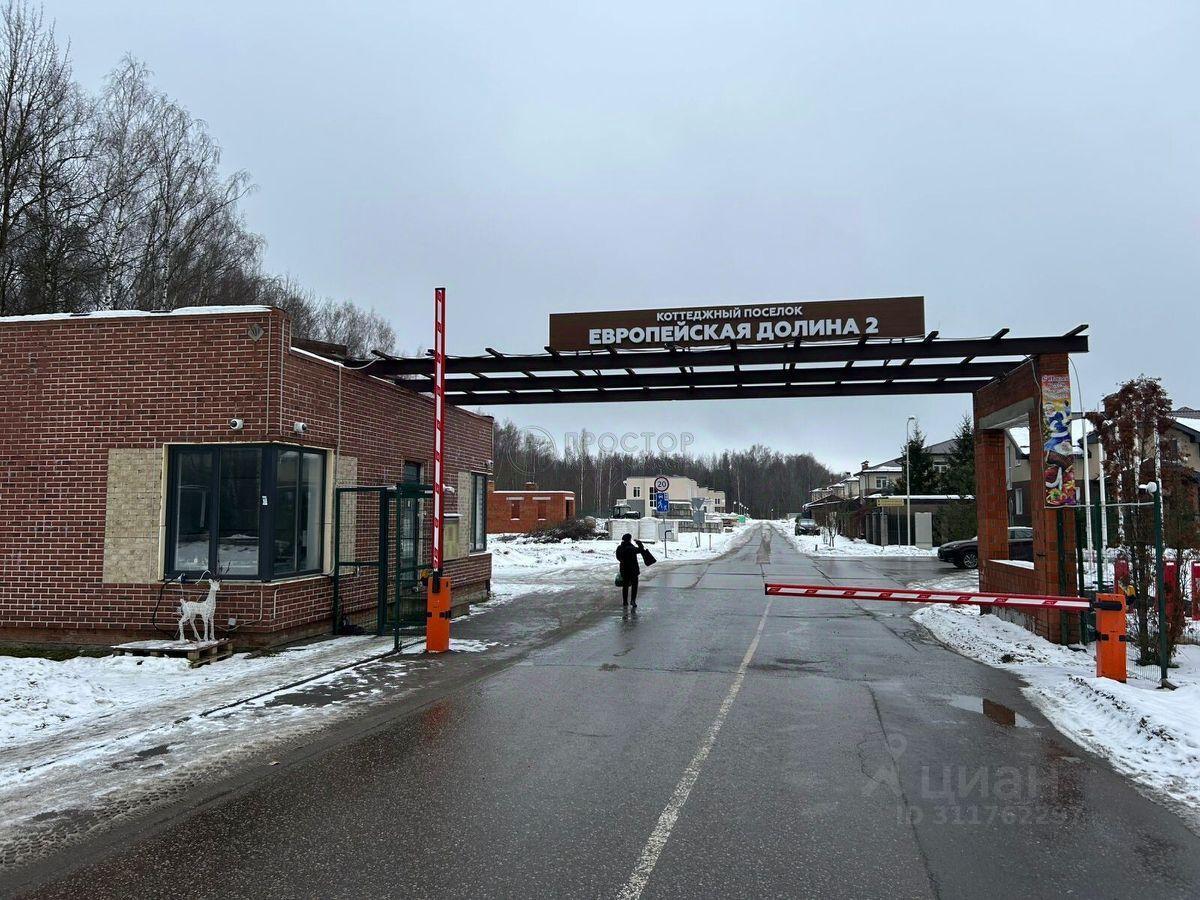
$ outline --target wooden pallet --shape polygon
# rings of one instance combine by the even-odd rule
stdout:
[[[114,646],[112,650],[115,655],[125,655],[151,657],[185,658],[193,668],[233,656],[232,642],[228,639],[196,642],[171,640],[156,640],[136,641]]]

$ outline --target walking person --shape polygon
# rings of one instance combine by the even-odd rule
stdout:
[[[645,553],[645,548],[640,540],[634,542],[630,533],[625,533],[615,552],[616,557],[619,563],[619,573],[622,590],[623,606],[629,606],[633,609],[637,608],[638,581],[640,576],[639,557]]]

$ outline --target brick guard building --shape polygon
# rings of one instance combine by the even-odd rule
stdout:
[[[164,578],[223,571],[215,621],[219,631],[234,618],[239,642],[264,644],[332,629],[333,487],[428,480],[432,471],[432,400],[412,390],[292,346],[287,315],[268,307],[213,307],[156,314],[133,312],[0,318],[0,380],[7,394],[0,415],[0,641],[108,643],[155,635],[151,619]],[[447,415],[445,572],[453,578],[456,607],[487,595],[492,567],[486,548],[487,486],[493,450],[493,419],[450,406]],[[371,517],[351,499],[343,526],[343,557],[374,553]],[[375,574],[366,572],[343,581],[343,610],[371,617],[376,604]],[[175,632],[179,588],[170,589],[157,618],[163,630]]]
[[[488,532],[493,534],[504,533],[527,533],[542,527],[558,523],[575,516],[575,494],[571,491],[551,491],[539,489],[535,482],[526,482],[522,490],[496,490],[494,482],[488,482]]]

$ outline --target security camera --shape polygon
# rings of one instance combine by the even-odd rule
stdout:
[[[305,434],[307,431],[307,423],[300,421],[295,421],[293,427],[293,431],[297,434]]]
[[[231,418],[229,421],[229,426],[231,430],[238,431],[242,430],[244,427],[244,419],[240,418]]]

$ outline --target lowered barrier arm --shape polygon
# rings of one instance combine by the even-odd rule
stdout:
[[[982,607],[1009,607],[1021,609],[1056,609],[1066,612],[1096,612],[1097,647],[1096,658],[1097,675],[1124,682],[1127,676],[1126,633],[1126,618],[1124,598],[1119,595],[1100,594],[1095,603],[1086,599],[1046,595],[1006,594],[916,589],[899,589],[767,582],[764,586],[765,595],[797,598],[886,601],[914,603],[940,603],[952,605],[972,605]]]

